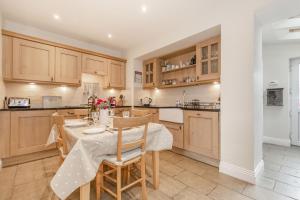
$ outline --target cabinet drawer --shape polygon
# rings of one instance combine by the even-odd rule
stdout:
[[[183,124],[169,122],[163,121],[161,121],[159,122],[166,126],[167,129],[172,133],[173,137],[173,146],[179,148],[183,148],[184,146],[184,141],[183,128]]]
[[[62,115],[66,118],[69,119],[76,118],[80,118],[88,115],[88,109],[62,109],[64,110],[60,110],[56,111],[58,112],[58,114]]]

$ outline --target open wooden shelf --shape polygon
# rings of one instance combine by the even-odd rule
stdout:
[[[175,69],[164,71],[161,72],[163,73],[168,73],[172,72],[179,71],[187,69],[196,67],[196,64],[192,64],[194,65],[188,65],[190,66]]]
[[[198,81],[187,83],[180,83],[173,85],[161,85],[163,84],[159,85],[158,89],[159,88],[162,89],[166,88],[170,88],[185,87],[189,86],[202,85],[211,83],[218,82],[221,80],[219,79],[216,79],[212,80]]]

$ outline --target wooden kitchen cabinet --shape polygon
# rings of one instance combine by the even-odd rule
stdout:
[[[153,88],[158,87],[159,83],[159,73],[161,73],[159,70],[158,65],[159,67],[158,59],[152,59],[150,60],[144,61],[143,66],[143,88]]]
[[[109,60],[105,58],[88,54],[83,54],[82,57],[82,68],[84,73],[87,73],[92,74],[105,76],[108,75],[108,68]]]
[[[65,119],[71,119],[82,118],[88,115],[88,109],[59,109],[61,110],[57,110],[57,111],[59,115],[63,115]]]
[[[144,108],[136,107],[133,109],[142,110],[149,110],[149,111],[152,115],[152,117],[151,122],[156,123],[160,123],[159,120],[159,109],[155,108]]]
[[[81,70],[82,65],[81,60],[82,56],[80,52],[78,52],[66,49],[56,47],[56,55],[55,76],[55,82],[71,84],[81,84],[81,74],[82,68]]]
[[[10,131],[11,127],[10,120],[10,112],[6,111],[1,111],[0,114],[0,159],[2,158],[6,158],[10,156],[10,135],[11,137]]]
[[[178,123],[174,123],[165,121],[161,121],[159,122],[166,126],[166,128],[170,131],[173,136],[173,147],[181,148],[181,150],[184,146],[184,140],[183,129],[183,124]]]
[[[220,36],[217,36],[197,44],[196,50],[197,68],[196,66],[197,81],[205,81],[214,80],[218,81],[220,79],[221,61],[221,41]]]
[[[125,64],[126,63],[117,61],[111,60],[109,60],[108,72],[108,76],[106,78],[106,88],[110,88],[125,89],[125,77],[126,69]]]
[[[4,79],[11,79],[12,75],[12,71],[13,55],[13,41],[12,37],[7,36],[3,36],[2,39],[2,75]]]
[[[215,159],[219,159],[219,121],[218,112],[191,111],[184,111],[184,149],[195,153],[209,157]]]
[[[51,128],[51,116],[56,110],[43,110],[41,111],[15,111],[11,112],[11,131],[10,148],[10,152],[11,156],[14,156],[28,154],[56,148],[52,145],[47,147],[46,144]]]
[[[12,50],[13,54],[12,77],[14,79],[18,79],[30,81],[36,81],[49,82],[53,81],[54,77],[55,59],[55,47],[39,43],[21,39],[17,38],[13,38],[13,48]]]

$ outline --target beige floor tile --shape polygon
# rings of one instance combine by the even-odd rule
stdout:
[[[246,187],[247,183],[243,181],[237,179],[227,175],[218,172],[218,171],[216,172],[208,172],[203,174],[202,177],[208,180],[210,180],[238,192],[242,192],[245,187]]]
[[[222,186],[218,185],[208,196],[213,199],[216,200],[250,200],[250,198],[243,195],[239,193],[228,189]]]
[[[148,194],[148,200],[172,200],[172,198],[168,197],[168,196],[159,190],[154,190],[156,191],[150,192]]]
[[[275,185],[275,180],[265,177],[261,177],[263,176],[257,178],[256,185],[257,185],[261,187],[263,187],[270,190],[274,190],[273,189]]]
[[[60,158],[58,156],[54,156],[54,157],[47,158],[42,160],[43,166],[45,171],[45,175],[48,177],[52,177],[58,169],[60,165]]]
[[[284,160],[285,156],[283,155],[272,153],[273,154],[264,155],[264,160],[266,160],[268,162],[272,162],[278,164],[280,164],[284,162]]]
[[[170,151],[162,151],[164,152],[160,153],[160,158],[163,160],[165,160],[171,163],[175,164],[181,161],[182,160],[186,159],[187,158],[183,156],[172,152]]]
[[[178,174],[184,170],[184,169],[181,168],[164,160],[161,160],[160,163],[160,171],[170,176],[174,176]]]
[[[6,183],[4,184],[0,184],[0,189],[4,187],[5,188],[13,187],[15,175],[16,175],[16,171],[17,167],[15,166],[11,167],[3,168],[0,170],[0,183]]]
[[[5,183],[0,181],[1,185],[3,186],[1,187],[0,188],[0,200],[10,200],[13,193],[13,188],[11,187],[7,187],[2,185],[5,185],[2,183]]]
[[[194,160],[190,159],[185,159],[175,164],[178,166],[186,170],[194,173],[198,175],[202,175],[207,171],[210,169],[211,170],[213,170],[214,167],[210,166]],[[215,168],[216,170],[218,169],[216,168]]]
[[[31,162],[23,164],[17,166],[17,170],[15,180],[14,185],[18,185],[23,184],[40,179],[46,177],[44,167],[41,160],[39,160],[37,161]]]
[[[243,194],[254,199],[259,200],[292,200],[291,198],[281,195],[271,190],[270,190],[260,187],[253,185],[248,185],[243,192]]]
[[[52,194],[51,188],[49,186],[49,179],[45,178],[43,178],[41,179],[27,183],[15,186],[13,190],[12,200],[38,200],[47,198],[48,196]]]
[[[173,200],[209,200],[211,199],[207,196],[200,193],[196,190],[192,189],[193,188],[189,188],[191,187],[185,189],[174,197]]]
[[[186,188],[186,185],[185,185],[179,181],[169,176],[162,173],[160,175],[160,183],[159,190],[170,197],[172,197],[174,196]]]
[[[213,182],[205,179],[196,174],[186,171],[185,171],[174,177],[176,179],[188,186],[192,188],[205,195],[212,191],[216,186],[216,183]]]
[[[299,200],[300,198],[300,187],[296,187],[286,184],[278,182],[277,182],[275,186],[275,187],[274,191],[289,197]]]

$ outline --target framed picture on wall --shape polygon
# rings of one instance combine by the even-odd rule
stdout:
[[[283,88],[269,88],[271,89],[267,89],[267,106],[283,106]]]
[[[137,83],[142,83],[142,72],[140,71],[135,71],[134,76],[134,82]]]

